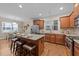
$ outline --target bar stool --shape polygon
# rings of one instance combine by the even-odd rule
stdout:
[[[11,47],[10,48],[11,52],[13,52],[14,54],[15,46],[15,42],[19,40],[18,38],[13,38],[15,39],[11,39]]]
[[[23,43],[19,41],[17,41],[15,42],[16,46],[15,51],[15,55],[17,55],[21,56],[22,52],[22,47]]]
[[[33,52],[35,53],[36,49],[35,51],[36,45],[32,45],[32,46],[25,44],[23,46],[23,50],[24,49],[26,53],[23,55],[27,55],[32,56],[34,55]]]

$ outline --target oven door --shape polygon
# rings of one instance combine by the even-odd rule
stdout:
[[[66,38],[66,45],[68,53],[68,55],[72,56],[73,54],[73,40],[67,37]]]

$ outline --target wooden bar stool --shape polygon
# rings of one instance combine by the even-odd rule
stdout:
[[[10,49],[13,54],[14,52],[15,46],[15,42],[19,40],[18,38],[13,38],[15,39],[11,39],[11,45]]]
[[[25,55],[33,56],[34,54],[32,53],[35,53],[36,49],[35,51],[36,45],[32,45],[32,46],[25,44],[24,43],[23,48],[26,52]]]
[[[19,41],[17,41],[15,42],[16,46],[15,51],[15,55],[17,55],[21,56],[22,52],[22,47],[23,43]]]

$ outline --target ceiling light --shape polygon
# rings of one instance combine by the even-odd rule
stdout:
[[[58,9],[62,10],[65,8],[61,7]]]
[[[42,13],[39,13],[39,16],[42,16]]]
[[[19,5],[19,8],[23,8],[23,6],[21,5]]]

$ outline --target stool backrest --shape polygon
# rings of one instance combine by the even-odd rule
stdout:
[[[37,46],[33,45],[35,46],[30,46],[25,44],[24,46],[23,44],[23,47],[29,50],[31,50],[35,48]]]

